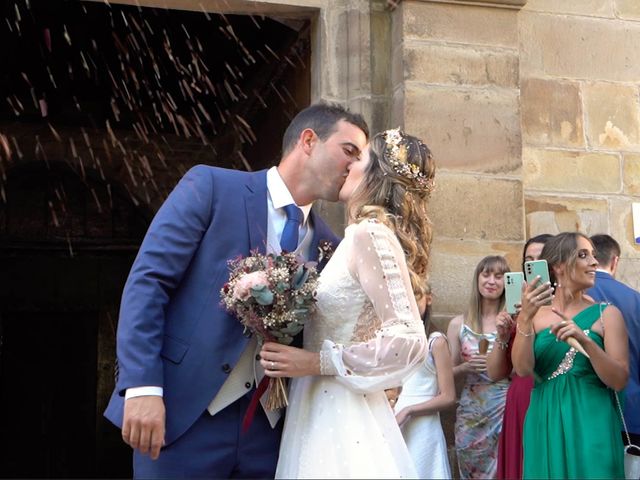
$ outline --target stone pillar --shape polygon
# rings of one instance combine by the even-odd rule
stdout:
[[[387,111],[388,97],[384,79],[373,73],[383,71],[388,61],[388,46],[389,16],[382,6],[383,0],[326,0],[324,6],[320,8],[316,23],[315,42],[313,46],[314,69],[312,75],[312,95],[314,100],[322,100],[335,102],[348,106],[351,110],[362,114],[367,121],[372,133],[384,128],[388,119]],[[334,230],[339,231],[344,227],[344,209],[341,204],[326,202],[317,202],[317,208]],[[380,57],[372,55],[372,44],[377,44],[376,54],[381,53]],[[375,62],[382,59],[382,68]],[[372,31],[380,33],[375,39]]]
[[[442,329],[450,317],[464,311],[467,304],[472,273],[479,260],[489,254],[505,254],[514,269],[518,267],[524,232],[519,100],[517,8],[507,1],[504,5],[462,2],[414,1],[404,0],[393,14],[392,29],[392,85],[393,89],[392,110],[393,123],[422,138],[431,147],[437,162],[436,190],[431,201],[431,217],[435,234],[431,264],[432,287],[435,294],[434,319]]]
[[[618,278],[636,288],[640,287],[640,247],[634,243],[630,203],[640,201],[640,52],[637,48],[640,38],[640,2],[625,0],[530,0],[520,15],[520,62],[523,141],[523,174],[527,235],[579,230],[587,234],[609,233],[620,243],[623,251]]]

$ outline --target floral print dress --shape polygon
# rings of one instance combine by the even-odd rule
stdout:
[[[495,478],[497,469],[498,441],[501,427],[509,381],[505,379],[497,382],[491,381],[486,372],[467,374],[463,390],[461,394],[456,414],[455,431],[455,446],[461,479],[486,479]],[[489,341],[489,352],[493,347],[495,342],[496,334],[479,334],[470,329],[467,325],[463,324],[460,331],[461,354],[463,361],[468,361],[471,356],[479,353],[479,342],[483,337]]]

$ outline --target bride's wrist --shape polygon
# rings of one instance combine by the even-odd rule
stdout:
[[[321,362],[320,353],[316,352],[310,352],[309,365],[309,375],[317,376],[322,374],[321,369]]]

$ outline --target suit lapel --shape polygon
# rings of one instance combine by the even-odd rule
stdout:
[[[245,205],[250,249],[257,249],[262,253],[266,253],[267,229],[267,198],[266,169],[255,173],[246,184]]]
[[[308,260],[311,261],[317,261],[319,256],[319,243],[321,239],[322,231],[322,227],[321,222],[318,221],[318,218],[313,209],[312,209],[310,213],[310,221],[313,226],[313,235],[310,247],[309,257]]]

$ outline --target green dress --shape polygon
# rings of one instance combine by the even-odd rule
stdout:
[[[525,419],[523,445],[524,451],[523,478],[596,478],[601,479],[624,478],[623,447],[620,433],[621,423],[616,408],[613,393],[597,376],[589,360],[563,342],[558,342],[548,328],[537,333],[534,343],[535,367],[535,385],[532,392],[530,405]],[[594,304],[581,311],[573,320],[594,341],[603,349],[603,338],[591,331],[591,327],[599,318],[607,304]]]

